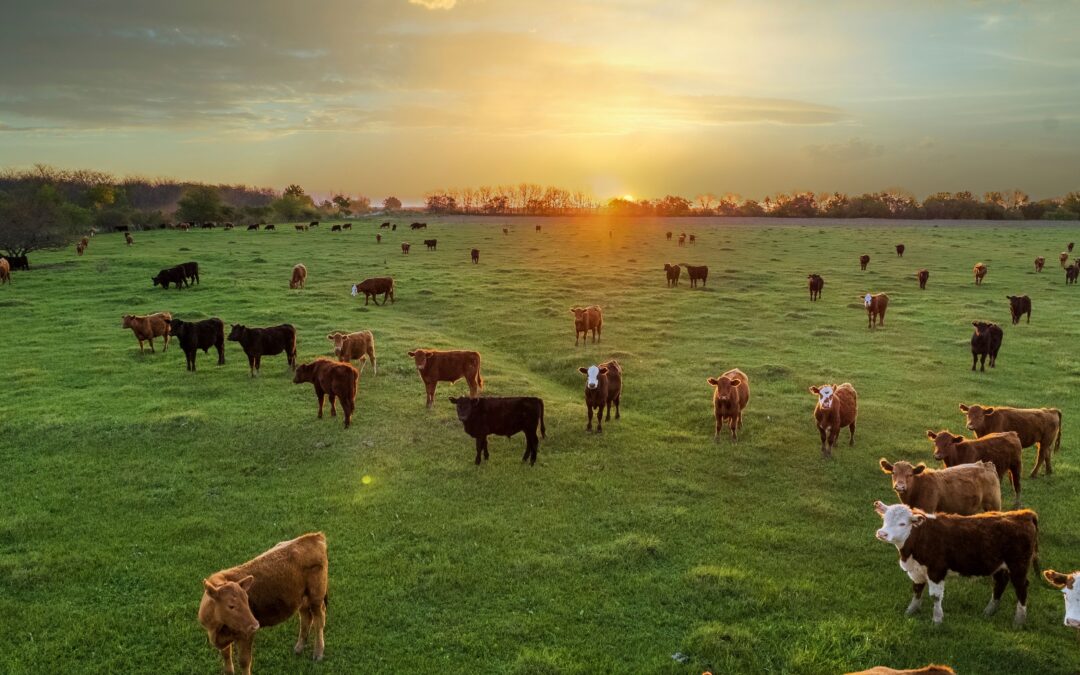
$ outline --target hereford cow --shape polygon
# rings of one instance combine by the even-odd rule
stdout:
[[[264,328],[251,328],[238,324],[233,324],[227,339],[231,341],[239,342],[248,358],[250,373],[253,378],[261,368],[261,357],[285,353],[289,367],[295,370],[296,348],[296,328],[290,324],[283,324],[276,326]]]
[[[1028,409],[1005,407],[990,407],[960,404],[959,409],[966,415],[966,427],[981,437],[991,433],[1013,431],[1018,434],[1022,448],[1037,445],[1037,460],[1029,476],[1035,479],[1040,465],[1045,465],[1045,474],[1052,473],[1051,460],[1052,452],[1060,448],[1062,425],[1062,412],[1055,408]]]
[[[859,262],[861,270],[866,270],[868,265],[870,261],[870,256],[865,254],[860,256]]]
[[[377,295],[383,293],[383,305],[385,305],[388,298],[392,302],[396,302],[394,297],[395,285],[394,281],[392,277],[378,277],[366,279],[352,287],[351,293],[354,297],[360,293],[365,294],[365,307],[370,299],[378,306]]]
[[[666,273],[667,283],[667,287],[678,287],[679,278],[681,273],[681,267],[678,265],[665,264],[664,269]]]
[[[824,284],[824,279],[819,275],[815,273],[807,275],[810,296],[810,301],[817,301],[821,296]]]
[[[471,260],[473,264],[478,264],[479,262],[480,253],[479,249],[473,248],[471,251]]]
[[[984,263],[980,262],[974,266],[973,271],[976,285],[982,285],[983,279],[987,273],[987,267]]]
[[[335,400],[340,400],[344,419],[344,428],[350,428],[352,415],[355,409],[355,402],[359,373],[356,368],[349,363],[343,363],[320,357],[313,361],[296,367],[293,379],[294,384],[309,382],[313,384],[318,400],[318,411],[317,418],[321,419],[323,415],[324,397],[329,396],[331,416],[336,416]]]
[[[331,232],[341,232],[341,229],[342,231],[341,225],[332,225],[331,230]]]
[[[467,433],[476,440],[476,453],[475,464],[479,465],[482,459],[489,459],[487,436],[492,434],[510,437],[519,432],[524,432],[526,439],[526,448],[522,460],[535,466],[539,442],[537,426],[540,430],[540,437],[546,438],[546,429],[544,421],[544,404],[542,399],[534,397],[489,397],[481,398],[451,397],[449,401],[455,405],[458,417]]]
[[[1035,259],[1034,263],[1035,267],[1035,271],[1038,273],[1042,273],[1045,263],[1045,257],[1040,256]]]
[[[424,245],[428,248],[426,249],[430,251],[436,250],[437,244],[437,239],[428,239],[423,241]]]
[[[304,288],[305,286],[307,274],[307,267],[301,263],[296,265],[292,269],[292,273],[289,285],[290,289]]]
[[[719,378],[709,377],[706,382],[714,387],[713,400],[715,423],[714,439],[718,440],[725,420],[729,423],[731,441],[738,441],[737,430],[742,428],[742,413],[749,399],[750,394],[748,377],[738,367],[723,373]]]
[[[692,266],[682,262],[680,265],[686,268],[691,285],[692,288],[696,287],[699,281],[700,281],[703,288],[706,284],[709,270],[708,266]]]
[[[1075,284],[1077,283],[1078,276],[1080,276],[1080,264],[1074,263],[1066,268],[1066,285]]]
[[[408,242],[403,242],[401,245],[401,249],[402,253],[407,255],[409,252],[411,246]]]
[[[821,440],[822,458],[831,458],[833,449],[841,429],[847,427],[850,433],[849,444],[853,446],[857,420],[857,392],[849,382],[838,385],[809,386],[809,391],[818,398],[814,413]]]
[[[917,277],[919,283],[920,289],[925,290],[926,286],[929,276],[929,272],[926,268],[918,270]]]
[[[686,241],[686,235],[685,233],[681,233],[678,238],[678,245],[680,246],[684,246]]]
[[[906,248],[904,244],[898,244],[895,246],[896,252],[898,257],[903,257]]]
[[[914,614],[921,605],[923,591],[929,584],[929,594],[934,601],[933,622],[938,625],[943,621],[942,599],[946,575],[951,572],[964,576],[992,576],[994,581],[993,596],[984,613],[988,616],[996,612],[1002,595],[1009,582],[1013,584],[1018,600],[1013,622],[1020,626],[1026,619],[1028,581],[1027,574],[1033,564],[1037,570],[1038,517],[1035,512],[1028,510],[983,513],[975,515],[929,514],[902,504],[886,505],[878,501],[874,503],[875,510],[883,519],[883,525],[875,534],[879,540],[897,546],[900,558],[900,564],[913,582],[913,597],[906,610],[908,615]]]
[[[943,665],[931,664],[920,668],[899,670],[883,666],[879,666],[866,670],[848,673],[845,675],[957,675],[951,667]]]
[[[1063,268],[1067,266],[1069,257],[1069,252],[1061,252],[1059,255],[1059,259],[1060,263]]]
[[[210,643],[222,656],[225,672],[231,675],[234,671],[232,658],[233,644],[237,645],[240,670],[243,675],[251,675],[253,642],[255,634],[259,629],[283,623],[299,611],[300,617],[299,638],[293,649],[298,654],[302,652],[309,634],[314,633],[314,661],[322,660],[324,651],[324,631],[328,598],[328,562],[325,536],[321,533],[309,533],[292,540],[279,543],[269,550],[244,564],[220,571],[203,580],[204,593],[200,602],[198,619],[207,632]]]
[[[172,315],[168,312],[160,312],[155,314],[145,315],[122,315],[122,329],[131,329],[137,339],[141,353],[144,349],[143,341],[149,342],[152,353],[156,351],[152,340],[156,337],[164,337],[164,343],[163,352],[166,351],[170,338],[170,322]]]
[[[478,398],[484,384],[480,370],[481,366],[481,357],[477,351],[445,351],[429,349],[417,349],[407,353],[414,361],[418,372],[425,386],[426,392],[426,404],[429,409],[433,407],[437,383],[441,381],[453,383],[463,378],[468,385],[470,398]]]
[[[182,266],[177,266],[170,268],[162,269],[156,276],[152,277],[152,282],[155,287],[161,285],[163,289],[167,289],[170,283],[174,283],[178,291],[185,285],[190,285],[188,278]]]
[[[0,257],[0,284],[10,283],[11,279],[11,266],[6,258]]]
[[[884,320],[889,301],[889,295],[882,293],[874,294],[868,293],[863,296],[862,300],[868,316],[868,328],[872,329],[879,325],[884,327]]]
[[[592,305],[586,308],[574,307],[569,309],[574,316],[575,330],[575,346],[579,345],[579,336],[587,340],[589,331],[592,331],[592,340],[594,344],[599,341],[602,330],[603,321],[602,310],[599,306]]]
[[[1020,295],[1018,296],[1006,296],[1010,303],[1011,316],[1013,325],[1017,325],[1020,321],[1020,319],[1025,313],[1027,316],[1027,323],[1030,324],[1031,312],[1031,299],[1026,295]]]
[[[125,237],[126,245],[131,246],[134,242],[133,238],[130,233],[125,233]]]
[[[334,345],[334,352],[341,362],[350,362],[354,360],[359,360],[361,365],[360,372],[362,373],[368,358],[372,362],[374,371],[377,376],[377,363],[375,353],[373,333],[369,330],[349,333],[334,332],[326,336]]]
[[[602,427],[605,405],[608,422],[611,418],[611,407],[614,402],[616,409],[616,419],[620,418],[620,405],[622,382],[622,368],[615,359],[608,362],[588,367],[580,367],[579,372],[586,375],[585,398],[588,415],[587,431],[591,431],[592,427],[593,409],[597,409],[597,432],[602,434]]]
[[[1072,572],[1068,574],[1063,574],[1049,568],[1042,573],[1046,581],[1063,592],[1065,603],[1065,612],[1064,625],[1073,628],[1080,628],[1080,582],[1080,572]]]
[[[178,341],[185,354],[187,370],[192,372],[196,371],[196,357],[197,349],[202,349],[206,354],[211,346],[216,347],[218,354],[218,365],[224,365],[224,325],[221,319],[215,317],[195,322],[187,322],[176,319],[169,319],[171,335]]]
[[[892,464],[882,457],[879,462],[883,472],[890,475],[893,488],[896,494],[904,504],[931,513],[943,512],[969,515],[985,511],[996,511],[1001,509],[1000,483],[995,466],[987,461],[961,465],[936,471],[920,463],[914,466],[905,460]]]
[[[936,433],[927,429],[927,437],[934,443],[934,457],[949,467],[982,461],[991,463],[995,466],[999,479],[1010,473],[1017,508],[1021,503],[1021,480],[1022,448],[1018,434],[1013,431],[989,434],[973,439],[955,435],[946,429]]]
[[[1003,338],[1003,332],[1000,326],[991,322],[975,321],[971,323],[975,329],[971,339],[971,350],[973,358],[972,371],[975,370],[976,363],[980,361],[980,370],[984,372],[987,356],[989,356],[991,369],[996,367],[996,360]]]

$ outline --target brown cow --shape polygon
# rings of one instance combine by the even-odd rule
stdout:
[[[586,308],[574,307],[570,309],[575,318],[575,346],[579,345],[579,336],[587,340],[589,331],[592,330],[592,339],[593,343],[599,342],[603,322],[602,309],[598,306],[594,305]]]
[[[819,299],[823,290],[824,282],[823,278],[815,273],[813,274],[809,274],[807,278],[811,301],[815,301]]]
[[[926,268],[918,270],[917,277],[919,283],[920,289],[925,290],[926,286],[929,276],[929,272]]]
[[[1066,268],[1066,285],[1075,284],[1077,283],[1078,276],[1080,276],[1080,264],[1074,263]]]
[[[966,427],[981,437],[996,432],[1015,431],[1018,435],[1022,446],[1026,448],[1038,444],[1036,464],[1030,474],[1030,478],[1035,478],[1040,465],[1045,465],[1045,474],[1052,474],[1051,459],[1052,452],[1060,448],[1062,424],[1062,415],[1060,410],[1053,408],[1027,409],[1004,407],[989,407],[960,404],[959,408],[966,416]]]
[[[673,240],[672,239],[673,234],[671,231],[667,231],[669,232],[666,232],[666,239],[669,241]]]
[[[669,264],[665,264],[664,269],[666,273],[667,283],[667,287],[677,287],[681,272],[681,268],[678,264],[674,265]]]
[[[370,359],[373,365],[374,372],[377,376],[377,364],[376,360],[373,333],[369,330],[350,333],[333,332],[327,335],[327,339],[334,343],[334,354],[343,362],[350,362],[359,359],[361,366],[360,370],[361,374],[366,364],[366,360]]]
[[[868,265],[870,261],[870,256],[865,254],[860,256],[859,262],[861,270],[866,270]]]
[[[503,227],[502,230],[504,235],[508,235],[509,231],[508,228]]]
[[[125,231],[125,236],[126,244],[129,246],[133,244],[134,242],[133,238],[130,233],[126,232]]]
[[[980,262],[974,266],[973,271],[976,285],[982,285],[983,279],[987,273],[987,267],[984,263]]]
[[[587,431],[592,429],[593,409],[597,409],[597,432],[602,434],[602,426],[605,405],[607,413],[607,421],[611,419],[611,407],[614,402],[616,409],[616,419],[620,419],[620,411],[622,380],[622,369],[619,363],[614,359],[608,362],[586,368],[581,366],[578,371],[587,376],[585,388],[585,399],[588,415]]]
[[[380,244],[382,239],[381,234],[376,234],[376,238],[377,244]]]
[[[1000,482],[994,465],[987,462],[965,464],[937,471],[927,468],[922,462],[914,466],[905,460],[892,464],[882,457],[879,462],[883,472],[890,475],[894,491],[904,504],[931,513],[942,512],[969,515],[985,511],[997,511],[1001,509],[1001,499]]]
[[[1064,575],[1049,568],[1042,573],[1048,583],[1063,591],[1066,606],[1064,624],[1072,628],[1080,628],[1080,584],[1078,580],[1080,572],[1072,572]]]
[[[535,225],[535,232],[541,232],[542,230],[541,225]]]
[[[413,358],[418,372],[425,385],[427,397],[426,404],[429,409],[433,407],[437,383],[441,381],[453,383],[464,378],[469,387],[469,398],[478,398],[484,384],[480,370],[481,366],[481,357],[477,351],[446,351],[430,349],[417,349],[407,353]]]
[[[678,238],[678,245],[680,246],[684,246],[686,242],[686,235],[685,233],[681,233]]]
[[[1035,259],[1034,263],[1035,267],[1035,271],[1038,273],[1042,273],[1045,263],[1045,257],[1040,256]]]
[[[409,252],[411,244],[407,243],[402,243],[401,245],[401,249],[402,253],[407,255]]]
[[[336,416],[335,400],[340,399],[344,418],[344,428],[348,428],[351,424],[352,415],[355,409],[355,402],[359,373],[356,368],[349,363],[340,363],[321,357],[309,363],[297,366],[294,375],[293,382],[297,384],[308,382],[313,384],[319,403],[317,418],[321,419],[323,415],[324,396],[329,396],[332,416]]]
[[[949,467],[981,461],[993,463],[997,471],[999,480],[1010,473],[1017,508],[1021,503],[1021,480],[1022,448],[1018,434],[1011,432],[994,433],[973,439],[955,435],[946,429],[936,433],[927,429],[927,436],[934,444],[934,457]]]
[[[378,277],[365,280],[353,286],[351,292],[354,297],[362,292],[365,296],[365,307],[370,299],[378,306],[377,295],[383,293],[383,305],[385,305],[388,298],[392,302],[396,302],[394,297],[395,285],[393,277]]]
[[[879,666],[866,670],[848,673],[845,675],[956,675],[954,670],[948,666],[935,664],[931,664],[920,668],[899,670],[883,666]]]
[[[704,288],[706,284],[709,270],[708,266],[692,266],[682,262],[680,265],[686,268],[691,284],[692,289],[696,287],[699,280]]]
[[[903,257],[906,248],[904,244],[898,244],[895,246],[896,252],[898,257]]]
[[[77,255],[81,256],[83,255],[86,248],[86,247],[87,246],[80,242],[76,246]]]
[[[714,439],[718,439],[725,421],[729,423],[730,437],[733,442],[738,440],[737,430],[742,428],[742,413],[750,397],[749,382],[748,377],[737,367],[725,372],[719,378],[709,377],[706,382],[714,387],[713,400],[715,423]]]
[[[862,297],[868,316],[868,328],[872,329],[879,325],[884,327],[884,320],[889,300],[889,295],[882,293],[874,294],[868,293]]]
[[[164,337],[163,353],[167,349],[171,334],[171,327],[169,321],[173,318],[170,312],[160,312],[149,315],[122,315],[122,329],[131,329],[138,341],[141,353],[144,349],[143,342],[148,340],[152,353],[156,351],[152,340],[156,337]]]
[[[1017,296],[1006,296],[1010,303],[1010,308],[1013,326],[1020,322],[1020,318],[1025,314],[1027,315],[1027,323],[1030,324],[1031,312],[1031,299],[1026,295],[1021,295]]]
[[[292,269],[292,275],[289,285],[290,289],[304,288],[305,286],[307,274],[307,269],[305,265],[301,264],[297,264]]]
[[[479,262],[480,253],[479,249],[473,248],[471,251],[471,259],[473,264],[478,264]]]
[[[1063,268],[1067,266],[1069,257],[1069,252],[1061,252],[1059,255],[1059,259],[1060,263]]]
[[[11,268],[10,264],[6,258],[0,257],[0,284],[9,283],[11,280]]]
[[[282,542],[255,558],[241,565],[220,571],[203,580],[204,593],[199,606],[198,618],[208,635],[210,643],[221,655],[226,673],[233,674],[232,646],[236,643],[241,674],[251,674],[253,641],[257,629],[278,625],[300,612],[300,632],[293,652],[300,654],[311,631],[315,633],[313,660],[322,660],[324,651],[324,631],[328,601],[328,562],[325,536],[321,533],[309,533],[289,541]]]
[[[809,386],[809,391],[818,398],[814,413],[821,440],[821,449],[823,458],[831,458],[833,448],[841,429],[848,426],[850,432],[849,445],[854,445],[854,438],[857,420],[857,392],[849,382],[838,385]]]

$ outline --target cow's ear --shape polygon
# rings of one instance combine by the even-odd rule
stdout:
[[[711,386],[716,386],[720,383],[718,379],[713,377],[708,377],[707,380],[708,384],[713,385]]]
[[[415,351],[410,351],[408,352],[408,356],[413,357],[415,357],[417,350],[413,350]]]
[[[913,474],[916,475],[922,474],[926,468],[925,464],[921,462],[913,468]]]
[[[587,368],[583,367],[579,367],[578,371],[583,374],[587,374],[588,370]]]
[[[893,470],[893,465],[887,461],[885,457],[879,459],[879,464],[881,468],[884,473],[891,474]]]
[[[969,406],[968,406],[964,404],[959,404],[959,408],[962,412],[966,413],[970,410]]]
[[[810,393],[814,394],[815,395],[819,395],[820,391],[819,387],[815,386],[810,386],[808,389]]]
[[[212,598],[217,598],[218,587],[214,586],[208,579],[204,579],[203,582],[205,592]]]
[[[731,384],[733,387],[737,387],[741,386],[742,382],[740,379],[733,379],[732,381],[731,379]]]
[[[926,435],[930,440],[935,440],[937,437],[939,435],[931,430],[927,430]]]
[[[996,409],[992,407],[988,407],[990,408],[985,408],[983,409],[984,415],[989,416],[993,415],[994,414]]]
[[[603,366],[599,368],[599,374],[603,375],[609,372],[609,369],[605,366]]]
[[[963,442],[966,439],[962,436],[954,435],[951,439],[954,444]]]
[[[917,527],[925,521],[927,515],[923,512],[918,510],[914,510],[911,518],[913,527]]]
[[[240,587],[246,592],[250,589],[254,582],[254,576],[248,575],[237,582]]]
[[[1063,588],[1066,584],[1068,580],[1068,575],[1062,574],[1051,569],[1048,569],[1043,572],[1044,579],[1052,585],[1058,588]]]
[[[882,516],[887,512],[887,506],[881,501],[877,499],[874,503],[875,512]]]

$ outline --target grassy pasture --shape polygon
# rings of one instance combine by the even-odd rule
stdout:
[[[915,619],[902,616],[911,590],[893,547],[874,541],[873,499],[895,500],[878,457],[934,462],[924,430],[964,427],[957,402],[1061,407],[1066,425],[1053,476],[1024,482],[1025,504],[1040,513],[1042,565],[1060,570],[1080,569],[1080,549],[1073,525],[1080,502],[1080,287],[1066,287],[1056,256],[1078,231],[1044,224],[905,224],[601,220],[510,223],[428,218],[428,232],[388,231],[376,246],[377,222],[355,221],[353,232],[242,231],[138,232],[132,248],[118,235],[98,235],[81,259],[72,250],[31,256],[32,270],[0,289],[0,358],[6,377],[0,396],[0,455],[4,476],[0,517],[0,672],[218,672],[219,659],[196,620],[202,578],[308,530],[323,530],[330,544],[330,594],[326,658],[320,665],[292,655],[297,620],[257,635],[254,668],[262,673],[751,673],[836,673],[883,663],[898,667],[946,662],[962,673],[1071,673],[1080,670],[1080,652],[1057,591],[1033,580],[1027,629],[1012,629],[1013,589],[994,618],[983,618],[990,580],[949,579],[943,628],[931,627],[929,601]],[[312,387],[293,385],[282,356],[264,359],[262,377],[251,379],[239,344],[227,343],[226,366],[199,352],[197,374],[186,373],[180,348],[141,354],[119,316],[162,310],[188,320],[218,315],[227,323],[297,325],[301,363],[328,352],[330,330],[374,330],[380,370],[362,374],[353,429],[344,431],[338,418],[316,419]],[[492,438],[490,461],[480,467],[446,397],[467,392],[465,384],[440,385],[436,410],[425,410],[423,387],[405,351],[419,347],[478,349],[488,395],[542,395],[549,429],[535,468],[520,464],[524,438]],[[840,441],[833,461],[821,460],[808,385],[846,381],[860,391],[856,446]],[[625,367],[623,418],[586,435],[580,367],[614,357]],[[749,375],[752,391],[738,445],[713,441],[710,377],[737,365]],[[981,317],[1004,325],[1005,341],[995,371],[970,372],[970,322]],[[573,347],[570,306],[596,303],[606,310],[602,343]],[[397,303],[376,308],[348,295],[351,283],[385,273],[398,279]],[[201,263],[202,284],[179,292],[150,287],[157,269],[188,260]],[[710,265],[707,289],[665,289],[664,262]],[[870,332],[859,297],[868,290],[891,295],[885,328]],[[1033,297],[1033,323],[1010,326],[1007,293]],[[804,278],[816,270],[827,280],[821,302],[810,304]],[[310,269],[306,291],[288,290],[289,269],[299,261]],[[698,234],[698,244],[681,248],[662,236],[666,229]],[[990,268],[983,287],[974,286],[971,267],[980,260]],[[927,291],[920,291],[913,274],[923,266],[932,272]],[[1041,276],[1032,271],[1036,254],[1048,258]],[[424,238],[438,238],[438,252],[424,251]],[[869,271],[859,271],[860,253],[872,255]],[[473,246],[482,250],[479,266],[468,261]]]

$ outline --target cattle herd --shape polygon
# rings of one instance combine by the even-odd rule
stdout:
[[[1017,597],[1013,623],[1021,625],[1027,616],[1029,572],[1038,572],[1038,515],[1022,507],[1021,474],[1023,448],[1037,448],[1032,476],[1052,473],[1052,455],[1061,445],[1062,413],[1056,408],[1021,409],[1012,407],[959,404],[970,438],[945,429],[925,432],[941,469],[881,457],[877,465],[889,476],[899,504],[873,504],[883,523],[875,537],[898,548],[900,566],[913,582],[908,615],[919,611],[925,589],[933,601],[932,622],[942,623],[944,582],[948,573],[993,578],[992,596],[984,614],[994,613],[1010,583]],[[198,615],[212,645],[219,650],[227,672],[233,672],[232,649],[235,643],[242,672],[250,674],[252,645],[256,631],[300,614],[300,634],[294,650],[299,654],[312,634],[315,660],[322,659],[328,597],[327,541],[321,532],[282,542],[248,562],[207,576]],[[297,330],[289,324],[261,328],[233,324],[226,338],[224,321],[216,318],[188,322],[161,311],[151,315],[122,315],[122,328],[132,330],[141,351],[160,337],[166,351],[171,337],[179,341],[189,371],[195,372],[197,350],[217,349],[218,365],[224,364],[226,340],[239,343],[247,357],[252,378],[259,374],[262,356],[285,355],[295,383],[312,383],[318,400],[318,418],[322,418],[327,395],[333,417],[340,402],[346,429],[351,425],[360,374],[369,359],[377,375],[374,335],[369,330],[329,333],[334,356],[297,365]],[[526,442],[522,461],[535,465],[540,439],[546,436],[543,399],[529,396],[503,397],[482,396],[481,354],[475,351],[422,349],[408,351],[425,389],[427,408],[434,408],[437,383],[465,380],[469,395],[449,398],[466,433],[475,440],[475,464],[489,458],[488,436],[524,434]],[[809,386],[816,401],[812,414],[820,435],[822,458],[830,459],[841,431],[847,428],[849,446],[855,443],[859,396],[851,383]],[[614,405],[616,420],[620,419],[624,369],[615,359],[581,367],[589,432],[596,412],[596,433],[601,433]],[[731,442],[736,442],[750,398],[750,378],[737,367],[710,378],[717,441],[726,427]],[[995,366],[1004,331],[997,324],[976,320],[971,341],[972,370]],[[1065,574],[1045,569],[1043,577],[1066,595],[1066,625],[1080,629],[1080,572]],[[576,343],[601,341],[604,320],[601,306],[572,307]],[[152,279],[154,286],[183,288],[200,283],[200,265],[193,261],[160,270]],[[351,294],[378,303],[394,302],[394,278],[377,276],[352,285]],[[883,326],[890,297],[884,293],[867,293],[862,297],[871,330]],[[664,265],[668,287],[677,286],[684,267],[693,286],[707,283],[708,266]],[[1013,325],[1031,319],[1031,299],[1025,295],[1008,296]],[[0,259],[0,283],[10,282],[12,269],[29,269],[26,259]],[[304,289],[309,270],[299,263],[291,271],[289,289]],[[818,273],[807,276],[811,302],[820,299],[826,282]],[[1002,511],[1001,479],[1010,480],[1016,510]],[[1069,284],[1075,282],[1080,261],[1069,265],[1067,252],[1060,257]],[[867,672],[953,672],[943,665],[915,671],[895,671],[882,667]],[[974,265],[975,284],[981,285],[989,270],[984,263]],[[925,289],[929,273],[924,268],[917,273],[920,288]],[[75,248],[81,256],[90,242],[84,237]],[[862,254],[859,268],[867,270],[871,257]],[[318,227],[318,222],[295,226],[300,231]],[[898,243],[895,254],[902,258],[907,247]],[[1042,272],[1045,258],[1035,260],[1036,272]],[[429,250],[436,250],[436,239],[424,240]],[[479,250],[471,249],[472,263],[479,263]],[[427,223],[412,223],[411,230],[427,229]],[[350,223],[330,229],[351,229]]]

